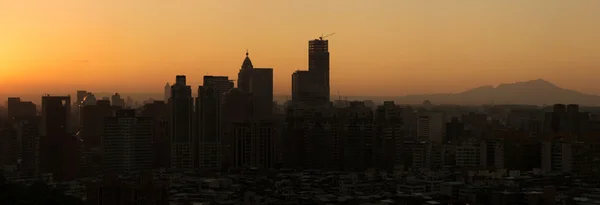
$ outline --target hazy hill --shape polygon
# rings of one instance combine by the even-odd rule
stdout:
[[[504,84],[498,85],[497,87],[489,86],[485,86],[472,89],[460,93],[450,94],[438,94],[416,95],[409,95],[395,98],[399,103],[408,104],[416,104],[428,100],[435,104],[516,104],[547,105],[559,103],[571,104],[570,103],[585,105],[600,105],[600,96],[585,94],[577,91],[561,88],[549,82],[542,79],[528,81]]]

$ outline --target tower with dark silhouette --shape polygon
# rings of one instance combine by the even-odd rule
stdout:
[[[251,93],[255,101],[254,105],[255,112],[254,110],[255,117],[260,118],[266,118],[270,116],[273,112],[273,68],[254,68],[254,67],[249,57],[249,53],[246,51],[246,57],[244,60],[240,70],[238,74],[238,87],[242,92]]]
[[[238,84],[238,88],[245,92],[251,92],[250,87],[251,89],[251,81],[252,77],[253,65],[249,57],[249,54],[247,50],[246,53],[246,57],[243,62],[240,70],[238,74],[238,81],[237,79]]]
[[[78,170],[79,154],[79,146],[80,141],[73,136],[69,130],[70,126],[71,112],[70,96],[42,96],[42,117],[40,135],[41,133],[40,152],[40,164],[42,173],[52,173],[57,180],[68,180],[73,178]]]
[[[315,87],[313,91],[316,98],[320,101],[325,103],[329,102],[330,96],[330,54],[328,48],[328,40],[324,40],[323,38],[320,38],[309,41],[308,58],[308,69],[312,77],[312,83]]]
[[[194,149],[192,135],[193,99],[191,93],[191,87],[186,84],[186,76],[180,75],[176,77],[176,83],[171,88],[171,97],[169,100],[171,123],[171,168],[193,168],[193,155]]]

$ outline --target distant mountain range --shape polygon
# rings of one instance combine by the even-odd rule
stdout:
[[[549,105],[558,103],[588,105],[600,105],[600,96],[587,94],[568,89],[561,88],[548,81],[540,79],[521,82],[511,83],[505,84],[501,84],[495,87],[491,86],[484,86],[468,90],[460,93],[450,94],[438,94],[410,95],[394,98],[394,100],[401,104],[416,104],[421,103],[425,100],[429,100],[434,104],[516,104],[539,105]]]
[[[572,90],[561,88],[548,81],[540,79],[521,82],[502,84],[495,87],[491,86],[484,86],[457,93],[435,94],[410,95],[402,96],[348,96],[343,98],[350,100],[372,100],[377,103],[392,100],[399,104],[420,104],[427,99],[434,104],[461,104],[470,105],[493,104],[516,104],[539,105],[549,105],[558,103],[588,105],[600,105],[600,96],[587,94]],[[125,98],[128,96],[137,101],[142,101],[150,99],[163,100],[163,93],[121,93],[121,96]],[[22,98],[26,100],[32,100],[37,104],[42,95],[23,95]],[[275,101],[284,102],[290,99],[289,95],[274,95]],[[102,92],[95,92],[96,98],[99,99],[110,96],[114,93]],[[332,100],[338,99],[338,96],[331,96]],[[7,96],[0,95],[5,102]],[[76,96],[72,93],[72,97]],[[1,100],[0,104],[4,104]]]

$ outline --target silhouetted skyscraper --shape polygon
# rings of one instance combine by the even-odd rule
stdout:
[[[83,103],[80,108],[80,135],[84,141],[84,150],[89,151],[93,149],[99,149],[101,144],[101,136],[104,124],[105,117],[110,117],[113,113],[114,108],[110,106],[110,101],[106,101],[102,100],[96,101],[94,97],[94,103],[86,103],[91,96],[87,95]]]
[[[104,133],[102,138],[104,150],[104,154],[103,165],[104,171],[121,173],[136,172],[151,170],[154,156],[153,151],[153,120],[149,117],[140,117],[135,115],[135,110],[118,110],[115,117],[106,117],[104,123]]]
[[[254,107],[251,93],[245,92],[238,88],[234,88],[223,96],[222,109],[222,118],[221,133],[222,161],[225,168],[231,167],[234,163],[234,124],[237,123],[249,122],[253,117]]]
[[[168,105],[163,101],[155,101],[145,105],[141,111],[141,116],[145,117],[149,117],[153,119],[154,131],[153,137],[154,147],[154,168],[166,168],[170,167],[170,151],[171,153],[170,144],[170,139],[168,111]]]
[[[273,113],[273,69],[269,68],[254,68],[252,75],[252,84],[251,91],[254,101],[255,110],[254,113],[255,117],[261,119],[266,117],[270,117]]]
[[[199,86],[198,92],[198,96],[196,104],[196,108],[198,127],[197,135],[198,135],[196,144],[197,146],[197,167],[204,169],[219,169],[221,166],[221,143],[220,139],[221,133],[221,125],[222,107],[221,107],[223,95],[234,87],[234,83],[225,76],[204,76],[203,86]]]
[[[246,57],[244,60],[238,75],[237,84],[238,82],[238,88],[245,92],[251,92],[251,82],[252,77],[253,65],[249,57],[249,53],[247,51],[246,53]]]
[[[318,99],[323,102],[329,102],[330,96],[330,55],[328,49],[328,40],[318,39],[313,40],[309,41],[309,56],[308,69],[312,77],[312,82],[316,87],[315,94]]]
[[[42,118],[40,134],[41,134],[40,155],[40,164],[42,172],[47,173],[53,173],[56,180],[67,180],[73,178],[78,171],[79,159],[79,152],[80,140],[76,139],[70,132],[70,122],[71,112],[70,96],[42,96]]]
[[[216,169],[220,168],[220,158],[221,152],[220,135],[221,115],[220,111],[221,97],[219,90],[214,86],[200,86],[198,90],[198,96],[196,104],[197,119],[198,125],[198,147],[197,151],[198,157],[198,167],[204,169]]]
[[[307,103],[312,101],[311,95],[312,93],[312,87],[311,76],[309,72],[310,71],[302,71],[298,70],[292,74],[292,101],[294,104]]]
[[[255,112],[254,110],[255,117],[262,118],[270,116],[273,112],[273,68],[254,68],[253,64],[248,56],[248,53],[246,53],[246,57],[244,61],[238,74],[238,87],[241,91],[252,94],[255,101],[254,100]]]
[[[176,76],[176,83],[171,88],[171,97],[169,101],[171,120],[171,168],[193,168],[194,163],[193,158],[194,149],[192,135],[193,99],[191,93],[191,87],[186,84],[186,78],[184,75]]]

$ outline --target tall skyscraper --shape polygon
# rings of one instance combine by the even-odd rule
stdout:
[[[221,108],[221,98],[222,96],[216,87],[212,86],[200,86],[198,90],[198,96],[196,104],[197,108],[196,107],[198,127],[197,157],[198,167],[204,169],[216,169],[220,168],[220,164],[221,146],[220,142]]]
[[[252,94],[254,99],[255,113],[254,111],[255,117],[262,118],[268,117],[272,115],[273,111],[273,68],[254,68],[253,64],[248,56],[247,52],[244,61],[238,74],[238,87],[241,91]]]
[[[191,93],[191,87],[186,84],[186,76],[180,75],[176,77],[176,83],[171,88],[171,97],[169,101],[171,120],[171,168],[193,168],[194,148],[192,134],[193,99]]]
[[[80,135],[84,141],[84,151],[90,151],[94,149],[99,149],[101,144],[101,136],[104,124],[104,118],[112,116],[114,110],[111,106],[109,101],[90,99],[91,95],[87,95],[85,99],[80,108]]]
[[[200,86],[198,90],[198,96],[196,104],[196,109],[198,126],[196,147],[197,147],[196,157],[198,161],[197,167],[204,169],[219,169],[221,166],[221,131],[222,101],[223,95],[234,87],[234,83],[225,76],[204,76],[203,86]]]
[[[80,106],[80,111],[79,115],[80,123],[80,130],[78,134],[83,141],[83,153],[84,159],[82,171],[85,176],[91,176],[96,174],[100,174],[102,157],[102,135],[104,127],[104,118],[113,116],[114,107],[112,107],[110,101],[106,100],[95,100],[95,98],[91,99],[94,95],[88,95]]]
[[[309,47],[308,54],[309,56],[308,69],[312,77],[312,82],[316,87],[317,90],[314,90],[316,96],[320,101],[325,102],[329,102],[330,96],[330,64],[329,60],[330,56],[328,49],[328,40],[318,39],[313,40],[309,41]]]
[[[237,79],[238,87],[244,92],[251,92],[251,88],[253,65],[249,57],[249,54],[247,50],[246,55],[246,57],[243,62],[240,70],[238,74],[238,81]]]
[[[254,68],[252,75],[252,84],[251,91],[254,101],[255,110],[254,113],[256,118],[262,119],[270,117],[273,113],[273,69],[269,68]]]
[[[68,180],[73,178],[77,173],[80,159],[79,152],[80,140],[71,134],[69,129],[70,125],[71,112],[70,96],[42,96],[42,119],[40,132],[41,136],[40,149],[40,164],[42,173],[50,173],[54,174],[54,178],[58,180]]]
[[[141,116],[145,117],[149,117],[153,119],[154,123],[154,132],[153,136],[154,148],[154,168],[166,168],[170,167],[170,153],[171,149],[170,142],[169,122],[168,113],[168,108],[167,104],[163,101],[154,101],[151,103],[145,104],[141,112]]]
[[[118,110],[115,117],[106,117],[104,123],[104,130],[102,138],[104,150],[104,154],[103,165],[104,171],[120,173],[138,172],[152,169],[153,157],[153,118],[136,116],[135,110]]]
[[[223,168],[230,168],[234,163],[234,124],[237,123],[249,122],[253,117],[254,107],[251,94],[243,91],[238,88],[234,88],[223,96],[222,109],[222,124],[221,143]]]

